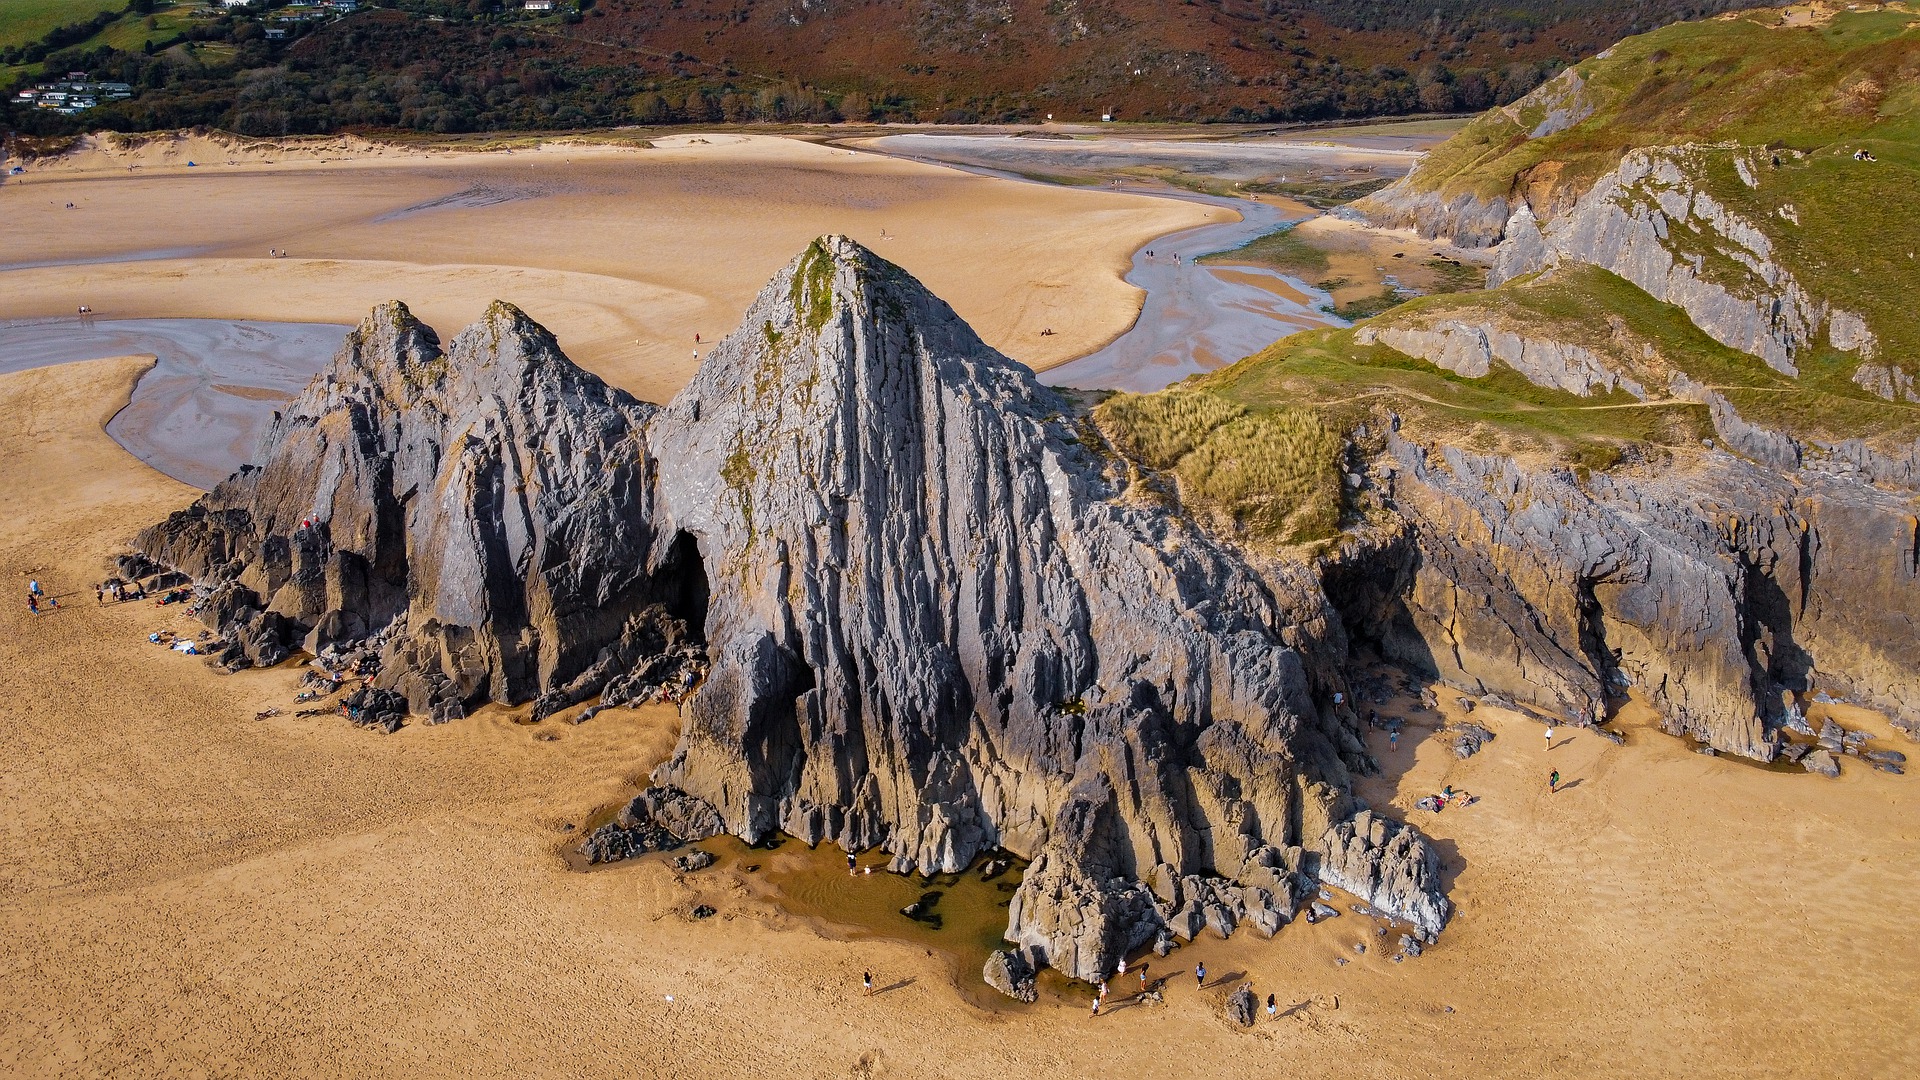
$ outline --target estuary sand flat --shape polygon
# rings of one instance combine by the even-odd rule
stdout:
[[[85,303],[101,318],[194,317],[356,323],[379,300],[402,298],[428,323],[449,334],[473,321],[495,299],[511,300],[554,331],[572,358],[645,399],[664,400],[692,375],[695,334],[706,343],[731,330],[759,286],[819,234],[845,232],[920,277],[996,347],[1039,369],[1090,351],[1127,329],[1140,309],[1141,292],[1121,280],[1137,247],[1168,231],[1230,218],[1230,211],[1138,196],[1019,183],[778,137],[716,134],[661,138],[650,148],[553,143],[512,152],[376,152],[352,145],[276,156],[255,146],[231,165],[148,148],[130,153],[91,150],[32,169],[0,187],[0,212],[8,220],[8,251],[0,259],[0,317],[68,316]]]
[[[727,871],[677,876],[659,859],[582,875],[563,866],[561,826],[626,797],[677,735],[672,710],[611,710],[582,725],[520,725],[503,709],[387,737],[292,713],[293,669],[222,676],[144,640],[175,617],[146,603],[99,607],[87,586],[135,529],[187,504],[194,492],[141,466],[101,432],[146,363],[125,358],[0,375],[0,577],[16,589],[0,610],[0,689],[7,754],[0,768],[0,1072],[10,1075],[843,1076],[1171,1075],[1176,1076],[1908,1076],[1920,1054],[1909,1005],[1920,993],[1920,953],[1898,899],[1920,893],[1920,827],[1911,780],[1848,766],[1837,782],[1702,756],[1630,718],[1624,747],[1575,730],[1546,752],[1537,724],[1491,709],[1473,714],[1499,737],[1467,762],[1413,726],[1360,794],[1395,815],[1448,782],[1481,796],[1477,805],[1416,817],[1446,853],[1458,916],[1426,956],[1393,964],[1392,941],[1357,916],[1195,945],[1148,963],[1151,976],[1172,975],[1165,1007],[1123,1006],[1091,1021],[1079,998],[983,1012],[954,988],[943,959],[902,943],[827,940],[775,911]],[[1286,1016],[1245,1031],[1226,1025],[1219,1002],[1242,979],[1277,996]],[[29,573],[62,599],[58,614],[28,616],[20,592]],[[1215,982],[1196,992],[1190,972],[1203,959]],[[861,970],[893,990],[862,998]],[[1556,767],[1569,784],[1549,795],[1545,774]],[[705,922],[686,916],[697,902],[719,911]]]

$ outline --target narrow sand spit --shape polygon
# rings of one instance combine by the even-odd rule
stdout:
[[[0,943],[0,1075],[859,1076],[1173,1075],[1178,1076],[1904,1076],[1920,1065],[1920,943],[1908,924],[1920,877],[1916,782],[1854,767],[1835,782],[1700,756],[1633,721],[1624,748],[1577,730],[1547,753],[1538,725],[1484,708],[1473,715],[1499,737],[1468,762],[1412,726],[1365,797],[1395,814],[1446,782],[1476,793],[1479,804],[1418,819],[1448,853],[1458,917],[1427,955],[1396,965],[1370,921],[1351,914],[1263,941],[1244,935],[1148,960],[1151,975],[1188,973],[1202,959],[1216,981],[1203,992],[1176,976],[1163,1007],[1119,1007],[1091,1022],[1080,1004],[1050,996],[1034,1007],[987,1013],[965,1003],[940,957],[888,941],[826,941],[776,913],[725,870],[677,877],[658,859],[584,875],[563,868],[560,827],[628,794],[676,736],[671,710],[610,710],[584,725],[516,725],[506,710],[386,737],[292,714],[293,669],[225,676],[144,642],[169,612],[139,603],[99,608],[86,586],[134,529],[186,504],[193,491],[138,464],[101,431],[145,365],[116,359],[0,375],[0,577],[16,588],[0,609]],[[1221,1020],[1220,1000],[1241,980],[1278,996],[1285,1018],[1242,1032]],[[19,594],[28,572],[62,599],[58,614],[29,617]],[[893,990],[861,998],[861,970]],[[1557,796],[1545,792],[1550,768],[1570,781]],[[698,902],[719,910],[703,923],[685,915]]]
[[[493,299],[508,299],[551,328],[574,359],[641,397],[663,400],[691,376],[696,333],[706,342],[733,329],[747,302],[771,274],[822,233],[850,234],[921,278],[998,348],[1040,369],[1095,349],[1132,324],[1142,295],[1122,280],[1135,250],[1156,235],[1230,217],[1231,211],[1136,196],[1015,183],[777,137],[714,135],[664,138],[652,149],[551,144],[533,151],[476,153],[269,154],[188,168],[158,149],[86,152],[30,169],[0,186],[9,244],[0,268],[0,312],[9,318],[71,315],[83,303],[104,319],[186,317],[355,323],[379,300],[402,298],[427,322],[449,332],[474,320]]]

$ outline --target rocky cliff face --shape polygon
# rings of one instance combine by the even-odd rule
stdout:
[[[1344,885],[1430,939],[1448,918],[1435,855],[1414,829],[1350,823],[1349,774],[1372,767],[1348,712],[1330,709],[1327,659],[1302,656],[1293,642],[1317,640],[1329,617],[1159,505],[1132,497],[1122,465],[1102,454],[1053,393],[990,347],[905,273],[845,239],[825,238],[774,279],[681,395],[662,410],[633,401],[569,364],[543,330],[502,304],[445,350],[397,304],[380,308],[273,430],[263,460],[141,537],[142,550],[231,596],[213,618],[241,638],[269,611],[286,637],[380,645],[379,684],[404,692],[415,711],[448,718],[479,702],[620,700],[677,636],[701,641],[712,666],[687,705],[683,739],[656,777],[675,806],[709,807],[722,827],[752,841],[771,831],[893,853],[898,869],[956,870],[997,845],[1035,860],[1013,902],[1008,934],[1035,959],[1081,977],[1106,972],[1119,952],[1184,926],[1279,928],[1315,876]],[[1323,625],[1295,626],[1295,607]]]
[[[1657,299],[1681,307],[1696,326],[1721,343],[1758,357],[1786,375],[1797,375],[1796,358],[1823,339],[1870,360],[1877,344],[1862,318],[1810,293],[1778,259],[1767,233],[1727,209],[1696,181],[1710,157],[1732,155],[1744,177],[1755,174],[1744,152],[1722,148],[1675,147],[1631,152],[1572,206],[1543,225],[1530,208],[1522,207],[1509,221],[1488,282],[1493,285],[1565,260],[1587,262],[1615,273]]]
[[[245,468],[185,511],[142,533],[137,545],[151,556],[216,587],[206,617],[225,628],[269,613],[276,631],[311,650],[374,639],[383,655],[376,685],[402,693],[414,712],[445,720],[482,701],[518,702],[550,692],[584,696],[616,673],[609,661],[643,641],[661,608],[686,609],[671,563],[676,551],[656,545],[649,512],[655,468],[638,430],[655,411],[569,363],[546,332],[509,305],[497,304],[446,348],[399,303],[380,306],[347,340],[335,360],[275,422],[259,451],[263,465]],[[255,627],[228,634],[260,662],[260,629]]]

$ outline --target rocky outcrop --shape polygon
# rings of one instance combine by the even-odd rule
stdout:
[[[1368,323],[1356,330],[1354,341],[1362,346],[1379,343],[1470,379],[1488,376],[1497,360],[1539,385],[1582,395],[1610,393],[1620,388],[1643,400],[1648,395],[1645,387],[1592,350],[1548,337],[1526,334],[1490,320],[1437,319],[1412,325]]]
[[[189,508],[139,535],[138,549],[209,584],[228,598],[222,634],[247,640],[239,622],[256,609],[342,637],[387,630],[376,686],[402,693],[413,712],[446,720],[483,701],[518,702],[557,690],[576,696],[614,673],[601,654],[610,649],[631,662],[642,650],[633,643],[661,618],[700,617],[700,598],[685,588],[685,549],[657,540],[650,510],[654,466],[639,433],[654,411],[567,361],[549,334],[508,304],[498,304],[446,348],[399,303],[382,305],[350,335],[332,364],[274,422],[260,450],[261,466],[244,468]]]
[[[1525,467],[1508,458],[1449,448],[1431,451],[1396,436],[1376,468],[1383,495],[1404,529],[1374,544],[1353,568],[1331,567],[1331,583],[1355,634],[1395,658],[1477,693],[1497,693],[1573,723],[1592,722],[1611,698],[1636,687],[1659,709],[1669,730],[1694,736],[1719,750],[1768,761],[1777,748],[1784,696],[1824,687],[1911,724],[1920,687],[1920,652],[1913,631],[1920,623],[1920,504],[1912,494],[1872,488],[1819,462],[1794,471],[1725,452],[1579,478],[1569,470]],[[1386,586],[1365,590],[1340,588],[1343,576],[1363,572]]]
[[[377,686],[438,719],[487,701],[538,703],[536,710],[627,699],[626,679],[697,642],[710,666],[667,663],[670,688],[687,693],[683,737],[650,793],[589,840],[589,857],[613,857],[722,829],[754,842],[777,829],[808,841],[887,850],[899,870],[956,871],[996,846],[1034,860],[1011,904],[1008,934],[1036,962],[1089,978],[1162,933],[1174,907],[1143,883],[1149,875],[1207,880],[1222,933],[1244,918],[1274,929],[1292,915],[1295,888],[1338,843],[1339,869],[1385,911],[1433,932],[1448,911],[1417,834],[1404,828],[1379,852],[1338,829],[1351,817],[1350,772],[1372,768],[1350,711],[1329,708],[1339,658],[1302,655],[1339,628],[1332,609],[1304,575],[1261,571],[1157,502],[1131,498],[1127,469],[1091,445],[1066,405],[897,268],[843,238],[825,238],[777,275],[681,394],[661,410],[636,402],[568,363],[544,331],[504,304],[442,349],[398,304],[381,307],[271,431],[262,460],[140,538],[143,552],[215,586],[250,590],[234,600],[342,640],[381,641]]]
[[[1023,954],[1019,950],[995,950],[987,960],[983,970],[983,979],[988,985],[1009,997],[1024,1003],[1031,1003],[1037,1000],[1036,973]]]
[[[1784,374],[1797,374],[1796,359],[1824,334],[1836,347],[1871,353],[1874,339],[1863,320],[1811,294],[1779,260],[1767,232],[1730,211],[1695,179],[1706,156],[1730,151],[1693,146],[1631,151],[1569,209],[1542,226],[1532,211],[1514,215],[1504,230],[1509,242],[1499,247],[1489,279],[1491,286],[1562,260],[1584,261],[1613,272],[1660,300],[1681,307],[1701,330],[1721,343],[1758,357]]]

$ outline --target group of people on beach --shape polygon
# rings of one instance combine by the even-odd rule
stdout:
[[[45,593],[37,579],[30,579],[27,588],[27,605],[31,614],[38,615],[47,612],[57,611],[59,607],[57,598],[49,596]]]

